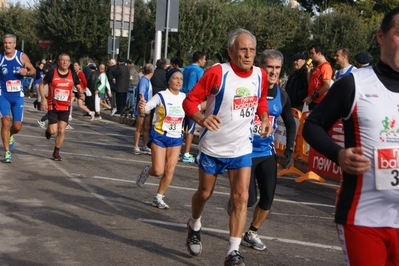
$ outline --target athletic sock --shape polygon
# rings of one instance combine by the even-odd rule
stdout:
[[[235,237],[231,237],[230,235],[229,241],[229,245],[230,243],[229,249],[227,253],[227,257],[232,251],[237,250],[238,252],[241,241],[241,238]]]

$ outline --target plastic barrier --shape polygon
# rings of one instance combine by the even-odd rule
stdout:
[[[293,160],[298,159],[302,160],[308,164],[308,147],[307,143],[303,139],[302,134],[302,130],[307,117],[310,112],[301,113],[298,109],[292,108],[292,112],[295,119],[299,119],[300,122],[295,141],[295,147],[293,153]],[[305,173],[296,168],[293,162],[289,169],[284,169],[278,172],[277,176],[282,176],[288,174],[296,174],[300,176],[294,182],[302,182],[309,179],[316,180],[320,182],[325,182],[325,180],[313,171],[309,171]],[[276,154],[284,156],[284,151],[286,146],[279,143],[275,141]]]

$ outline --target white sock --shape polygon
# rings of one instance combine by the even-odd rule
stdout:
[[[185,154],[183,155],[188,157],[190,155],[187,151],[187,153],[183,153]]]
[[[162,199],[163,197],[163,195],[158,193],[157,193],[156,197],[159,199]],[[147,169],[147,171],[148,171],[148,170]]]
[[[237,250],[238,252],[241,241],[241,238],[235,237],[231,237],[230,235],[229,240],[229,242],[230,246],[228,251],[227,253],[227,257],[232,251]]]
[[[199,219],[195,219],[191,217],[189,221],[189,225],[191,228],[192,229],[195,231],[199,231],[201,228],[201,216]]]

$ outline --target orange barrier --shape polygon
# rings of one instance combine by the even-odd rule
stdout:
[[[302,113],[298,109],[292,108],[293,117],[300,120],[298,131],[295,140],[295,147],[293,153],[293,160],[298,159],[302,160],[308,164],[308,145],[304,140],[302,136],[302,130],[307,117],[310,112],[306,112]],[[305,173],[296,168],[294,162],[288,169],[284,169],[278,172],[277,176],[282,176],[286,174],[296,174],[300,176],[294,182],[302,182],[309,179],[316,180],[320,182],[325,182],[325,180],[313,171],[309,171]],[[279,143],[275,141],[276,154],[284,156],[284,151],[286,146]]]

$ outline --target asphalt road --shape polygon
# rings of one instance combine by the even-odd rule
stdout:
[[[161,210],[151,206],[152,199],[155,195],[159,178],[150,177],[142,188],[136,186],[135,179],[145,165],[150,162],[150,156],[132,154],[134,128],[104,119],[92,122],[75,107],[72,125],[75,129],[66,131],[66,138],[60,152],[63,161],[57,162],[50,160],[54,145],[54,136],[50,141],[45,138],[43,129],[36,122],[44,113],[33,109],[33,99],[26,99],[23,128],[15,138],[12,164],[0,164],[0,265],[36,266],[47,265],[222,265],[228,248],[228,216],[226,212],[226,204],[229,197],[228,179],[224,176],[219,177],[212,197],[206,205],[202,220],[203,253],[197,257],[191,257],[187,252],[185,246],[186,233],[185,224],[190,215],[191,198],[198,184],[196,165],[179,163],[173,181],[166,194],[165,201],[172,207],[168,210]],[[323,266],[345,265],[333,220],[334,204],[338,182],[330,180],[323,184],[309,181],[298,183],[293,182],[296,176],[285,176],[278,179],[276,195],[270,215],[258,233],[270,250],[263,252],[241,246],[241,251],[247,265],[318,265]],[[253,208],[249,208],[246,229],[252,217]]]

